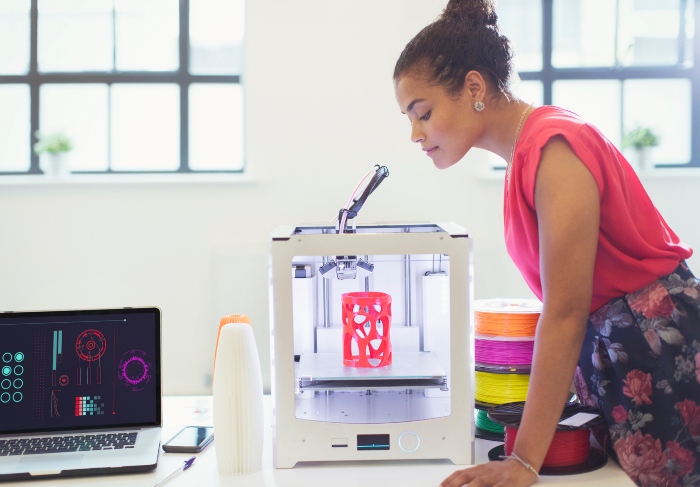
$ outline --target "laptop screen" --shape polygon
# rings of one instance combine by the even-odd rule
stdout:
[[[157,425],[161,424],[160,310],[156,308],[0,313],[0,434],[23,433]]]

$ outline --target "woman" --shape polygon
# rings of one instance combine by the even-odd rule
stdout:
[[[412,121],[411,140],[419,144],[439,170],[456,164],[473,146],[488,150],[507,160],[504,196],[505,237],[508,251],[534,293],[544,302],[537,328],[530,382],[526,405],[511,458],[455,472],[443,482],[442,486],[528,486],[535,482],[560,417],[573,376],[582,401],[602,408],[609,427],[611,452],[637,485],[700,485],[700,284],[684,263],[693,251],[676,236],[656,210],[632,169],[617,149],[595,128],[564,109],[548,106],[536,108],[514,97],[509,90],[512,54],[508,40],[498,32],[496,12],[490,0],[450,0],[441,17],[418,33],[401,54],[394,71],[395,92],[400,109]]]

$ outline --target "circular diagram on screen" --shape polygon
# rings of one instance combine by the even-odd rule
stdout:
[[[90,362],[98,360],[106,352],[106,340],[103,334],[97,330],[89,329],[81,333],[76,340],[76,351],[80,359]]]
[[[120,382],[126,387],[135,392],[143,389],[150,381],[152,377],[152,365],[148,360],[147,355],[144,351],[138,350],[131,350],[123,355],[119,363],[117,372]]]

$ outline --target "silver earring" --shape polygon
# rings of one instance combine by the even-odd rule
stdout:
[[[485,106],[483,102],[482,101],[478,101],[474,103],[474,109],[478,112],[480,112],[484,110]]]

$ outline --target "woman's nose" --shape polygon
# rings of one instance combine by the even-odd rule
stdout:
[[[424,134],[418,125],[419,124],[414,124],[412,125],[411,134],[411,141],[415,143],[418,143],[424,140],[425,136]]]

